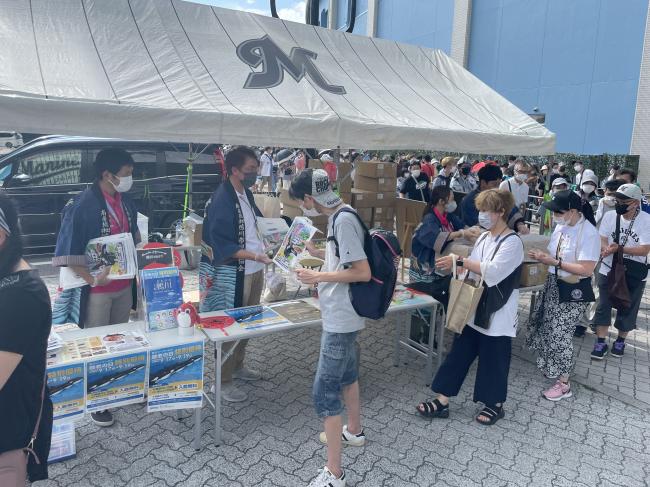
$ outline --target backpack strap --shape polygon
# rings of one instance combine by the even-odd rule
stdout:
[[[349,213],[354,215],[361,226],[364,232],[364,247],[366,237],[369,236],[369,230],[366,225],[360,217],[357,212],[352,209],[348,207],[344,207],[336,212],[333,217],[332,222],[332,236],[327,236],[327,242],[334,242],[335,246],[335,254],[337,258],[340,258],[339,245],[334,232],[335,228],[335,223],[338,216],[342,213]]]

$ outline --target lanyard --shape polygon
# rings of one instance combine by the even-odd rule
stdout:
[[[126,213],[124,209],[125,208],[122,208],[124,217],[123,221],[119,219],[114,209],[111,204],[107,201],[106,202],[106,206],[108,211],[110,215],[116,223],[121,233],[125,233],[127,231],[126,226],[126,224],[124,220],[126,220]]]
[[[258,224],[258,219],[256,214],[247,198],[246,194],[242,195],[237,192],[237,194],[240,205],[243,203],[251,212],[253,216],[254,220],[255,231],[260,242],[264,242]]]

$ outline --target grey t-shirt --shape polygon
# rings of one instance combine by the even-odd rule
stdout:
[[[336,220],[336,228],[332,229],[333,215],[329,217],[328,226],[328,237],[335,236],[339,246],[340,259],[336,257],[336,244],[329,240],[326,246],[325,261],[323,268],[324,272],[331,272],[343,270],[348,263],[367,259],[364,249],[364,230],[353,214],[339,211]],[[324,331],[335,333],[349,333],[364,329],[365,319],[354,312],[349,295],[349,283],[327,282],[318,284],[319,298]]]

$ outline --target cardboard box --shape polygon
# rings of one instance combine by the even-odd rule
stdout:
[[[304,216],[303,213],[301,209],[297,207],[288,206],[284,206],[282,210],[282,215],[288,217],[292,219],[299,216]]]
[[[354,188],[379,193],[383,193],[391,191],[396,193],[397,183],[395,177],[391,177],[373,178],[364,176],[360,176],[358,172],[355,175]]]
[[[381,228],[385,230],[392,231],[396,230],[395,229],[395,223],[394,219],[390,219],[386,220],[375,220],[373,223],[372,228]]]
[[[340,193],[347,193],[351,192],[353,183],[352,173],[353,169],[352,164],[345,162],[343,162],[338,165],[337,183],[337,187]]]
[[[323,169],[323,165],[321,160],[319,159],[309,159],[307,163],[307,167],[309,168],[316,169]]]
[[[355,172],[355,176],[362,176],[372,178],[391,178],[396,179],[396,164],[385,162],[361,161],[356,163]]]
[[[192,213],[186,217],[183,222],[183,227],[184,231],[189,237],[190,245],[197,246],[201,246],[202,242],[202,238],[203,218],[198,215]]]
[[[548,272],[548,268],[545,264],[539,263],[523,263],[519,287],[522,288],[543,285],[547,278]]]
[[[374,208],[374,213],[373,218],[376,220],[393,220],[395,216],[395,211],[394,206],[385,207],[378,206]]]
[[[366,225],[370,225],[372,221],[373,217],[373,209],[371,208],[359,208],[356,210],[360,217],[366,224]]]
[[[354,188],[352,191],[352,206],[357,209],[360,208],[374,208],[378,206],[394,206],[396,197],[395,192],[381,193],[361,190]]]
[[[352,203],[352,193],[350,192],[340,192],[340,196],[345,203],[349,205]]]
[[[550,236],[541,235],[535,234],[530,234],[526,235],[519,235],[524,245],[524,262],[536,262],[528,256],[530,250],[538,249],[548,253],[548,246],[550,242]]]

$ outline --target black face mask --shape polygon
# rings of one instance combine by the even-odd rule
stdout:
[[[256,184],[257,178],[257,174],[258,173],[254,172],[252,173],[244,173],[244,178],[242,181],[243,186],[248,189],[249,188]]]
[[[465,175],[469,175],[470,171],[470,168],[468,167],[463,167],[461,170],[462,174]]]
[[[629,205],[628,204],[618,203],[618,201],[615,205],[615,210],[618,215],[623,215],[627,213],[629,209]]]

